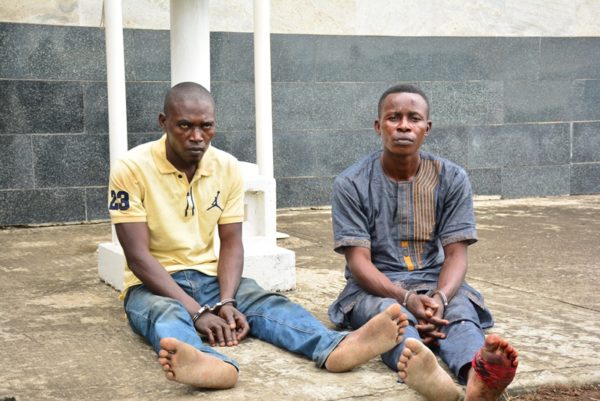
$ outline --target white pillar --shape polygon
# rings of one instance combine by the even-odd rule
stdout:
[[[270,12],[271,0],[254,0],[254,61],[255,83],[256,131],[256,150],[257,162],[260,174],[267,177],[273,177],[272,113],[271,72],[270,30]]]
[[[119,0],[104,0],[104,7],[105,34],[106,46],[107,78],[108,109],[110,150],[110,159],[111,167],[127,150],[127,124],[125,79],[123,35],[121,1]]]
[[[110,164],[111,166],[127,152],[127,124],[125,78],[123,34],[121,0],[104,0],[104,15],[106,50],[109,133]],[[112,242],[100,243],[98,249],[98,271],[100,278],[121,291],[123,287],[123,275],[125,264],[125,258],[113,225],[112,230]]]
[[[110,162],[111,166],[126,153],[128,148],[127,141],[127,123],[125,78],[123,34],[121,0],[104,0],[104,14],[107,70],[107,84],[108,106]],[[113,238],[113,244],[118,242],[113,228],[112,232]]]
[[[170,34],[171,56],[171,85],[189,81],[199,83],[210,91],[210,38],[209,15],[209,0],[170,0]]]

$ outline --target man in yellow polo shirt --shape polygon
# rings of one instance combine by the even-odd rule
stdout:
[[[165,96],[164,109],[159,115],[159,124],[166,133],[160,140],[135,147],[111,169],[109,189],[109,211],[128,264],[125,275],[124,306],[131,327],[154,347],[168,379],[203,388],[230,388],[236,384],[239,368],[238,363],[208,345],[234,346],[250,335],[312,359],[319,366],[333,372],[347,371],[392,348],[401,341],[407,319],[396,304],[377,315],[359,330],[350,333],[329,330],[311,314],[282,295],[265,291],[253,280],[241,277],[243,268],[242,224],[243,218],[243,183],[237,160],[232,156],[210,145],[216,127],[213,98],[205,88],[195,83],[185,82],[172,87]],[[213,253],[214,230],[218,230],[221,243],[218,257]],[[202,335],[209,345],[202,342]]]

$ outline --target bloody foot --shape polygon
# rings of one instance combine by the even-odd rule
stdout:
[[[518,353],[516,349],[505,340],[495,334],[490,334],[486,339],[484,345],[474,358],[472,364],[472,368],[469,373],[465,401],[496,401],[501,395],[514,378],[518,364]]]

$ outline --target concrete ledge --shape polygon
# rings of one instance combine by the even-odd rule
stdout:
[[[285,291],[295,289],[296,285],[295,258],[295,252],[276,246],[269,246],[263,243],[244,239],[245,254],[244,261],[244,271],[243,276],[254,279],[264,288],[270,291]],[[123,277],[126,263],[122,248],[118,244],[108,243],[101,243],[98,248],[98,274],[102,280],[117,290],[122,291],[124,287]]]
[[[262,287],[270,291],[285,291],[297,288],[296,287],[295,252],[276,246],[256,248],[250,248],[245,246],[244,265],[244,269],[243,276],[256,280]]]
[[[120,245],[112,243],[101,243],[98,247],[98,274],[103,281],[119,291],[124,290],[124,272],[126,263],[123,251]]]

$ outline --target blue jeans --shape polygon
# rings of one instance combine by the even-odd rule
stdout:
[[[449,324],[440,330],[446,334],[446,338],[439,341],[439,346],[434,349],[462,384],[466,383],[467,378],[463,376],[461,370],[465,365],[470,364],[477,351],[484,345],[484,334],[481,328],[477,312],[470,300],[463,294],[457,293],[450,301],[444,312],[444,319],[449,320]],[[349,321],[351,327],[355,329],[362,326],[371,318],[398,301],[392,298],[383,298],[371,295],[366,295],[353,307]],[[381,355],[382,359],[387,366],[396,371],[398,361],[404,347],[404,340],[391,350]],[[409,318],[410,324],[405,330],[404,339],[411,338],[420,339],[418,332],[414,326],[417,322],[414,316],[406,308],[402,307],[403,311]]]
[[[281,294],[268,292],[262,288],[252,279],[242,278],[236,295],[237,309],[245,315],[250,327],[250,335],[292,352],[306,356],[322,367],[330,354],[345,337],[349,333],[329,330],[310,313]],[[129,289],[124,304],[126,313],[132,329],[147,340],[158,354],[160,347],[160,339],[172,337],[191,345],[201,351],[233,365],[239,370],[237,362],[219,352],[208,344],[204,344],[194,327],[190,315],[179,301],[151,293],[143,284]],[[206,304],[213,305],[220,300],[218,279],[193,270],[185,270],[174,273],[172,277],[184,291],[202,305]]]

